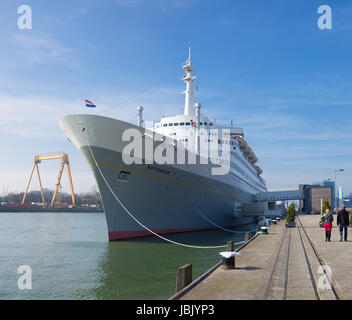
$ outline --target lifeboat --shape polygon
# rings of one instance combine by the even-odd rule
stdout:
[[[258,159],[255,155],[254,153],[253,153],[249,155],[249,158],[252,163],[255,163],[259,160]]]
[[[246,156],[248,156],[252,153],[251,152],[249,148],[245,148],[243,151]]]
[[[239,144],[240,149],[242,150],[244,154],[248,157],[251,162],[252,160],[252,163],[256,163],[258,160],[258,159],[252,150],[248,145],[246,141],[240,137],[238,136],[233,137],[236,139]]]
[[[234,138],[236,139],[238,143],[240,148],[242,149],[245,148],[245,147],[247,144],[241,137],[237,136]]]
[[[262,169],[258,166],[255,166],[256,170],[257,171],[259,175],[263,173]]]

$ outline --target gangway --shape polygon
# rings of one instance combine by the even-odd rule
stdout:
[[[283,191],[274,191],[258,193],[255,196],[255,201],[259,202],[274,201],[279,201],[298,200],[302,200],[305,198],[303,193],[299,190],[285,190]]]
[[[67,169],[67,173],[69,181],[71,193],[72,201],[72,205],[75,206],[75,199],[73,186],[71,173],[69,164],[68,155],[65,153],[59,153],[61,154],[42,156],[35,156],[34,162],[28,183],[23,197],[22,204],[24,204],[33,175],[34,169],[36,169],[40,188],[43,206],[45,206],[45,202],[43,190],[38,165],[41,161],[45,160],[62,159],[61,164],[57,181],[53,195],[51,201],[50,207],[53,207],[58,194],[59,188],[61,188],[61,179],[65,165],[66,165]]]

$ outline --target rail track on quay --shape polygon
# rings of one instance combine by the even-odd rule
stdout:
[[[300,245],[304,258],[300,260],[304,262],[307,271],[305,274],[307,283],[309,279],[311,289],[314,293],[314,299],[321,300],[321,294],[319,288],[319,278],[314,272],[312,264],[317,265],[317,262],[321,267],[321,271],[324,278],[323,280],[327,282],[327,286],[330,287],[333,294],[334,299],[340,300],[338,291],[335,287],[335,284],[326,270],[324,261],[317,251],[312,241],[309,237],[298,215],[296,221],[297,225],[296,228],[285,228],[282,235],[280,244],[276,254],[275,262],[272,268],[270,276],[267,282],[265,291],[263,297],[264,300],[272,298],[272,290],[275,290],[274,285],[274,281],[275,277],[280,277],[279,273],[284,270],[283,279],[284,277],[282,299],[286,300],[290,298],[289,291],[289,278],[293,276],[296,280],[298,278],[294,276],[297,272],[290,263],[292,260],[291,254],[293,233],[297,233],[294,236],[296,241]],[[308,249],[312,254],[307,254]]]

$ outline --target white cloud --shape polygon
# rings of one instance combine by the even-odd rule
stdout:
[[[0,133],[4,135],[13,135],[25,137],[30,137],[47,140],[51,139],[60,135],[58,120],[66,114],[71,113],[75,110],[79,111],[79,106],[83,105],[83,101],[67,100],[61,100],[53,98],[31,97],[18,97],[2,94],[0,92],[0,99],[1,103],[0,108],[3,124],[0,128]]]
[[[18,63],[29,64],[27,63],[39,64],[56,61],[55,62],[63,64],[70,67],[75,68],[81,63],[77,56],[76,50],[73,49],[47,36],[34,36],[27,34],[13,34],[12,41],[15,46],[14,53],[18,56],[19,60],[17,60]]]

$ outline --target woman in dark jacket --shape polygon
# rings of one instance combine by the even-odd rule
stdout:
[[[326,212],[324,216],[323,217],[325,233],[326,237],[326,241],[331,241],[331,235],[332,223],[334,220],[334,218],[332,214],[329,209],[326,209]]]

